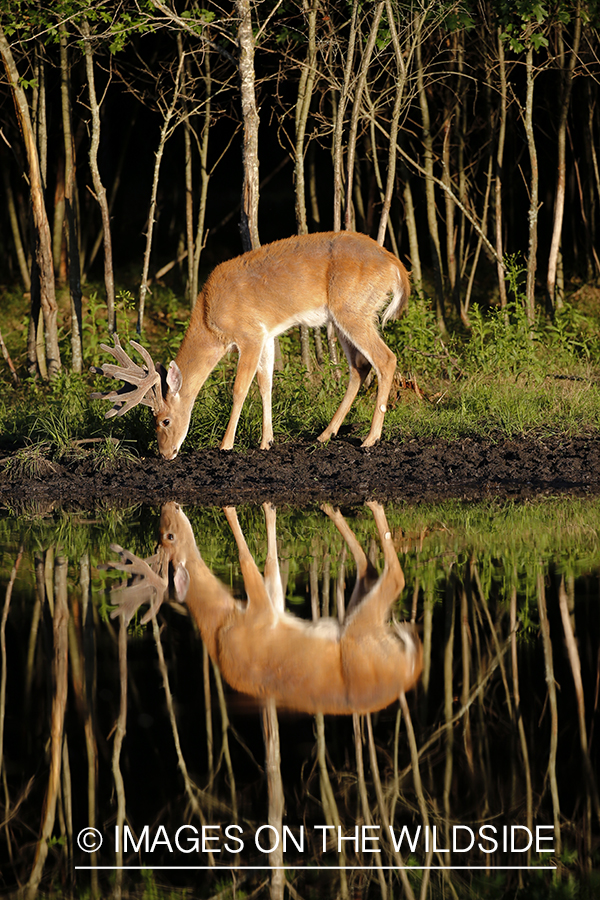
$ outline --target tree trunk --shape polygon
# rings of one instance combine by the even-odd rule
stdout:
[[[319,0],[303,0],[303,10],[308,22],[308,42],[306,58],[302,65],[299,83],[295,120],[294,170],[296,222],[298,234],[308,234],[306,207],[306,193],[304,160],[306,127],[316,75],[316,14]],[[301,357],[306,372],[310,375],[312,369],[310,353],[310,334],[308,326],[300,325]]]
[[[194,305],[196,296],[193,289],[194,275],[195,244],[194,235],[193,190],[193,175],[191,129],[188,104],[186,98],[189,75],[187,59],[183,67],[183,105],[185,117],[184,122],[184,165],[185,187],[185,237],[187,272],[186,294],[191,309]],[[183,46],[180,32],[177,36],[177,42],[179,57],[183,57]]]
[[[65,248],[65,231],[64,227],[65,215],[65,162],[63,155],[59,152],[57,160],[56,183],[54,195],[54,204],[52,232],[53,236],[53,262],[55,273],[55,281],[61,288],[66,283],[67,275],[67,262]]]
[[[259,117],[256,105],[255,91],[254,46],[250,4],[250,0],[236,0],[236,7],[239,20],[238,36],[240,85],[243,126],[243,180],[240,229],[244,251],[258,248],[260,244],[258,225],[259,181],[258,136]]]
[[[399,127],[400,114],[405,100],[404,96],[407,74],[407,70],[395,23],[391,0],[386,0],[386,12],[395,55],[397,68],[396,81],[396,89],[390,129],[390,135],[388,147],[388,156],[385,193],[384,193],[377,238],[378,242],[383,245],[387,228],[395,183],[397,152],[396,146]]]
[[[526,90],[525,127],[530,160],[530,203],[528,216],[529,224],[529,233],[527,267],[526,296],[526,309],[529,322],[533,324],[535,317],[535,281],[537,265],[537,248],[538,236],[537,232],[539,187],[539,174],[537,152],[533,127],[533,100],[534,88],[533,47],[530,43],[526,56]]]
[[[59,27],[60,37],[60,52],[62,115],[65,153],[65,208],[67,235],[69,281],[71,301],[71,329],[72,371],[81,374],[83,366],[82,327],[82,294],[81,290],[79,245],[74,201],[75,185],[74,149],[71,122],[70,87],[69,66],[66,28],[64,24]]]
[[[403,196],[405,213],[405,218],[409,241],[409,245],[411,264],[411,278],[413,285],[418,288],[422,288],[422,272],[420,260],[420,256],[418,236],[410,176],[407,171],[404,180]]]
[[[89,23],[84,17],[79,28],[84,38],[84,48],[90,107],[92,118],[92,134],[89,152],[90,167],[96,199],[100,206],[104,246],[104,276],[106,295],[108,327],[109,333],[113,333],[116,327],[115,314],[115,294],[110,216],[106,191],[101,178],[98,165],[98,152],[100,140],[100,109],[96,94],[93,55]]]
[[[295,207],[297,228],[298,234],[304,234],[308,232],[306,209],[305,169],[304,165],[305,143],[306,128],[316,74],[316,17],[319,0],[304,0],[303,9],[308,22],[308,42],[306,58],[302,63],[296,108],[295,121],[294,171],[295,187]]]
[[[417,65],[417,85],[421,114],[424,151],[424,166],[426,174],[425,183],[427,216],[436,290],[436,316],[439,329],[443,335],[446,331],[444,316],[444,299],[443,274],[435,197],[435,183],[433,177],[433,142],[431,132],[430,115],[424,80],[424,76],[420,38],[421,24],[415,16],[416,61]]]
[[[205,237],[204,228],[210,173],[208,167],[208,153],[210,129],[212,90],[212,81],[209,49],[207,47],[204,52],[204,73],[203,78],[205,89],[205,100],[202,133],[199,151],[201,168],[200,181],[200,197],[196,232],[192,288],[191,296],[192,309],[195,304],[199,289],[199,265]]]
[[[342,86],[337,104],[333,103],[333,190],[334,194],[333,201],[333,231],[341,231],[342,192],[343,194],[342,177],[343,143],[343,133],[345,110],[347,105],[354,60],[354,52],[356,40],[358,9],[358,0],[353,0],[347,54]],[[335,91],[332,87],[332,96]]]
[[[566,132],[574,70],[578,54],[581,34],[581,2],[577,0],[575,14],[575,29],[572,48],[567,67],[565,69],[565,56],[562,29],[562,24],[558,23],[559,59],[561,70],[560,109],[557,139],[557,178],[554,211],[553,228],[550,248],[547,277],[547,302],[550,309],[562,308],[563,298],[556,290],[556,280],[564,211],[566,179]]]
[[[362,98],[366,82],[368,69],[376,41],[379,24],[385,3],[381,0],[375,8],[369,36],[362,57],[361,64],[354,96],[347,147],[346,207],[345,212],[345,230],[352,230],[352,189],[355,161],[357,132]]]
[[[495,202],[495,247],[497,255],[496,265],[501,309],[507,306],[507,300],[504,265],[503,260],[503,246],[502,179],[504,150],[506,131],[507,99],[507,85],[504,47],[501,36],[501,28],[497,32],[498,68],[500,83],[500,95],[499,120],[495,164],[494,194]]]
[[[10,85],[12,89],[17,115],[26,149],[35,240],[35,254],[39,276],[40,302],[44,319],[48,376],[53,379],[61,370],[61,362],[58,341],[58,309],[55,295],[54,272],[52,256],[52,238],[45,206],[39,157],[26,96],[20,82],[19,73],[4,31],[0,25],[0,49]]]

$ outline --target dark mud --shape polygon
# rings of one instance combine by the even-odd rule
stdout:
[[[108,472],[97,471],[97,459],[93,455],[64,465],[52,464],[46,472],[33,475],[20,472],[18,465],[9,466],[0,477],[0,502],[10,510],[25,504],[60,504],[90,509],[102,502],[124,506],[137,502],[156,504],[173,499],[183,504],[222,505],[270,501],[276,504],[310,505],[325,500],[339,505],[356,504],[374,498],[384,501],[462,499],[525,498],[547,493],[600,494],[600,434],[574,438],[561,437],[494,441],[471,439],[454,442],[430,441],[385,442],[365,451],[351,438],[338,438],[327,446],[300,442],[277,444],[268,451],[224,452],[213,450],[185,453],[170,463],[156,457],[142,459]]]

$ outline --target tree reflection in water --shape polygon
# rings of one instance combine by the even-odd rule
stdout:
[[[131,896],[189,889],[187,896],[243,895],[300,896],[534,896],[578,888],[593,897],[600,812],[594,727],[597,714],[599,546],[600,504],[549,500],[518,506],[377,507],[343,516],[335,510],[279,511],[266,510],[266,528],[258,510],[192,510],[187,515],[205,567],[204,598],[219,586],[233,609],[248,578],[280,612],[284,601],[304,622],[289,628],[287,651],[276,663],[289,681],[295,637],[319,634],[321,616],[352,622],[373,591],[396,579],[396,585],[379,605],[401,618],[401,608],[420,630],[424,669],[417,690],[391,703],[360,704],[358,713],[331,717],[315,709],[315,692],[303,687],[309,714],[293,713],[273,688],[274,672],[265,674],[264,661],[272,655],[268,622],[248,639],[238,687],[249,685],[253,657],[263,661],[262,700],[234,691],[227,683],[227,668],[201,623],[210,657],[181,604],[162,605],[144,629],[132,607],[129,643],[123,618],[114,623],[108,615],[113,574],[97,567],[113,557],[108,546],[116,540],[130,548],[130,560],[150,559],[154,588],[136,570],[138,600],[168,592],[168,566],[150,555],[158,512],[102,510],[93,521],[59,512],[4,520],[0,716],[3,791],[2,870],[5,888],[31,896],[55,893]],[[96,827],[105,840],[96,854],[82,852],[76,841],[86,827]],[[303,657],[311,672],[322,678],[325,652],[314,639]],[[396,603],[401,586],[387,545],[393,543],[407,586]],[[181,573],[174,564],[171,577],[181,596]],[[535,865],[534,871],[500,867]],[[83,869],[93,865],[132,869]],[[333,688],[320,682],[322,696]]]

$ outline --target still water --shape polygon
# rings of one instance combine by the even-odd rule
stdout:
[[[382,898],[599,896],[598,708],[600,680],[600,499],[545,498],[527,503],[392,505],[343,509],[239,508],[99,508],[94,515],[58,509],[6,511],[2,519],[0,613],[1,892],[23,896]]]

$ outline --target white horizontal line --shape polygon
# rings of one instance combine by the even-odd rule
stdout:
[[[435,870],[483,870],[487,871],[502,870],[554,870],[558,867],[554,865],[524,866],[496,866],[486,865],[444,866],[440,865],[422,866],[413,865],[401,866],[378,866],[374,865],[366,866],[319,866],[298,864],[300,865],[278,866],[259,865],[253,866],[232,865],[216,866],[161,866],[157,865],[137,866],[75,866],[75,870],[121,870],[125,871],[148,870],[201,870],[205,871],[222,870],[315,870],[319,871],[340,870]]]

